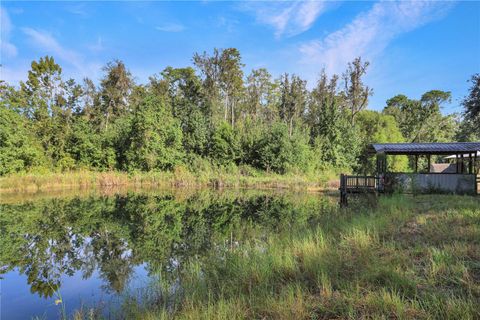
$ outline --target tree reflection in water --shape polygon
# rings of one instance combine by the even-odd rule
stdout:
[[[181,266],[187,259],[197,259],[213,248],[228,248],[232,241],[246,241],[269,232],[301,226],[307,224],[326,207],[334,206],[334,201],[324,197],[306,197],[296,194],[283,195],[263,193],[251,193],[246,195],[214,193],[203,191],[186,198],[176,198],[172,194],[160,195],[133,193],[108,197],[102,196],[90,196],[86,198],[48,199],[18,204],[0,204],[0,256],[1,274],[16,268],[27,277],[31,292],[49,298],[61,287],[61,275],[71,275],[80,271],[85,280],[97,271],[104,283],[106,291],[119,293],[123,291],[136,265],[145,264],[150,274],[158,272],[168,273]]]

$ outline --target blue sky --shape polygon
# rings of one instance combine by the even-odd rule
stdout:
[[[31,61],[45,55],[53,55],[63,69],[65,76],[80,80],[87,76],[97,81],[102,75],[101,69],[107,62],[117,58],[124,61],[139,83],[147,82],[149,76],[159,72],[167,66],[180,67],[191,65],[191,58],[194,52],[212,51],[214,47],[220,48],[235,47],[241,51],[247,74],[253,68],[266,67],[275,77],[283,72],[296,73],[309,81],[309,87],[313,86],[322,67],[330,74],[343,72],[347,63],[359,55],[371,63],[365,82],[375,90],[368,108],[381,110],[387,99],[399,93],[418,99],[423,92],[433,89],[452,91],[453,101],[443,112],[448,113],[461,111],[459,104],[469,87],[467,81],[471,75],[480,71],[480,2],[424,1],[406,2],[329,1],[283,2],[219,2],[215,1],[181,2],[1,2],[1,79],[14,84],[25,79]]]

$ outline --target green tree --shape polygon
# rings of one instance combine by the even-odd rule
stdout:
[[[42,148],[39,142],[30,130],[31,125],[29,121],[14,111],[6,108],[3,100],[0,103],[0,175],[30,170],[33,167],[40,166],[46,164]]]
[[[183,146],[187,152],[193,152],[201,155],[205,155],[209,136],[209,115],[210,111],[205,100],[201,80],[195,73],[193,68],[176,68],[167,67],[162,73],[164,84],[168,98],[172,107],[172,112],[173,116],[179,119],[183,134]]]
[[[358,114],[356,122],[362,139],[362,153],[360,154],[358,163],[359,165],[358,171],[368,174],[375,172],[375,157],[373,157],[367,153],[367,148],[369,144],[376,143],[400,143],[405,141],[394,117],[389,115],[385,115],[375,111],[364,110]],[[388,160],[388,169],[395,172],[405,172],[408,168],[408,159],[404,156],[391,156]]]
[[[295,122],[301,119],[305,111],[307,99],[306,81],[303,80],[295,75],[289,76],[288,74],[284,74],[281,78],[279,87],[281,98],[278,106],[279,116],[288,126],[289,130],[289,135],[292,136]]]
[[[383,112],[388,115],[392,115],[396,120],[403,135],[408,142],[435,142],[448,141],[452,140],[456,132],[456,126],[454,116],[443,116],[441,112],[441,108],[443,104],[450,101],[451,97],[450,92],[446,92],[438,90],[431,90],[422,95],[421,100],[416,100],[410,99],[404,95],[398,95],[388,100]]]
[[[241,157],[241,148],[239,139],[238,135],[231,125],[225,122],[223,122],[215,128],[211,138],[211,142],[209,154],[212,159],[223,165],[227,165],[233,163],[238,163]]]
[[[264,121],[273,122],[276,112],[274,109],[276,101],[275,91],[276,87],[276,84],[272,82],[271,76],[267,70],[263,68],[259,69],[253,70],[247,78],[246,85],[247,83],[246,90],[244,113],[245,111],[245,118],[247,115],[251,117],[255,120],[260,119]]]
[[[65,152],[66,141],[71,129],[72,120],[73,113],[79,109],[79,99],[82,94],[81,87],[76,84],[74,80],[63,81],[61,75],[62,70],[60,66],[56,64],[53,58],[47,56],[37,61],[33,61],[31,65],[31,69],[28,74],[28,79],[25,83],[21,82],[20,87],[26,103],[22,111],[27,117],[33,121],[33,128],[38,138],[41,142],[47,157],[51,159],[54,165],[69,162],[68,156]]]
[[[183,159],[182,140],[182,133],[179,122],[172,116],[166,103],[161,98],[151,95],[147,95],[135,109],[132,120],[129,134],[126,143],[127,146],[125,156],[127,168],[131,170],[143,170],[147,171],[155,169],[160,170],[170,170]]]
[[[234,48],[229,48],[222,50],[215,49],[211,56],[205,52],[201,55],[196,53],[193,58],[194,64],[200,71],[204,78],[204,86],[206,95],[214,111],[213,113],[217,123],[220,119],[219,112],[219,107],[223,106],[223,121],[228,121],[233,127],[235,123],[236,110],[243,92],[243,75],[241,57],[240,52]]]
[[[358,113],[366,108],[368,104],[368,98],[373,94],[373,90],[364,84],[362,79],[365,75],[370,62],[362,62],[361,57],[357,57],[353,62],[349,63],[346,71],[343,75],[344,85],[344,100],[346,108],[350,110],[351,116],[351,124],[354,124],[355,117]]]
[[[477,137],[480,137],[480,72],[472,76],[470,80],[471,84],[468,96],[466,96],[462,102],[464,109],[465,123],[463,127],[463,131],[470,129],[472,130],[472,134],[476,134]]]
[[[101,99],[99,107],[99,111],[101,126],[104,130],[108,129],[108,125],[117,117],[123,115],[129,111],[129,97],[133,89],[134,85],[133,77],[122,61],[118,60],[111,61],[103,69],[105,74],[100,83],[100,95]]]

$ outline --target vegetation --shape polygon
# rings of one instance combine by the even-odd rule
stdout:
[[[253,318],[284,319],[331,318],[474,319],[480,316],[478,305],[480,294],[478,261],[480,257],[479,199],[451,196],[443,197],[424,196],[412,199],[402,197],[382,198],[377,208],[357,209],[341,213],[336,211],[325,212],[314,220],[312,228],[271,234],[264,240],[244,241],[232,247],[220,248],[197,260],[189,262],[175,273],[174,279],[178,280],[182,290],[172,290],[174,283],[162,276],[156,302],[147,301],[139,305],[130,301],[126,306],[130,317],[153,319],[161,318],[198,319],[238,319]]]
[[[88,195],[83,198],[73,197],[24,201],[1,205],[0,216],[2,231],[0,259],[4,272],[16,268],[27,275],[32,292],[44,296],[55,296],[62,292],[60,274],[78,272],[88,279],[92,266],[96,266],[106,286],[115,292],[123,292],[135,265],[146,263],[150,274],[154,275],[151,286],[125,296],[120,310],[107,310],[120,313],[122,318],[156,319],[163,318],[196,319],[233,319],[256,318],[278,319],[327,318],[473,319],[479,318],[480,278],[480,201],[477,197],[459,196],[396,196],[352,201],[348,209],[338,209],[335,199],[300,193],[275,194],[266,192],[236,190],[223,193],[198,192],[187,195],[155,192],[125,193],[110,197]],[[84,306],[75,317],[101,317],[103,311]]]
[[[321,72],[318,82],[308,91],[306,82],[297,75],[284,74],[274,80],[266,69],[256,69],[246,74],[238,49],[227,49],[193,55],[194,67],[176,68],[168,67],[144,84],[135,83],[134,78],[122,61],[116,60],[108,63],[97,86],[90,78],[81,83],[63,78],[62,69],[52,57],[44,57],[32,62],[27,81],[15,87],[2,81],[0,87],[0,176],[22,173],[63,172],[75,170],[140,172],[161,171],[173,172],[178,167],[186,167],[195,175],[197,167],[220,166],[226,169],[243,166],[280,174],[321,172],[333,168],[342,168],[362,172],[371,171],[371,165],[365,158],[365,145],[372,142],[427,142],[478,139],[479,76],[473,75],[470,95],[464,99],[465,114],[462,122],[455,115],[443,116],[440,107],[451,99],[449,92],[434,90],[427,92],[418,101],[400,94],[388,100],[383,112],[365,110],[373,90],[362,81],[370,64],[358,58],[349,64],[341,77]],[[405,159],[395,158],[390,164],[396,169],[409,170]]]

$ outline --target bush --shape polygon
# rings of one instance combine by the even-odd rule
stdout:
[[[3,175],[28,170],[33,167],[45,164],[45,158],[40,144],[36,137],[32,135],[28,129],[29,125],[27,120],[14,111],[8,109],[4,106],[0,104],[0,175]]]
[[[222,165],[228,165],[233,163],[237,163],[241,157],[241,151],[239,137],[231,126],[224,122],[218,126],[213,133],[211,141],[211,145],[209,155],[213,159]]]

